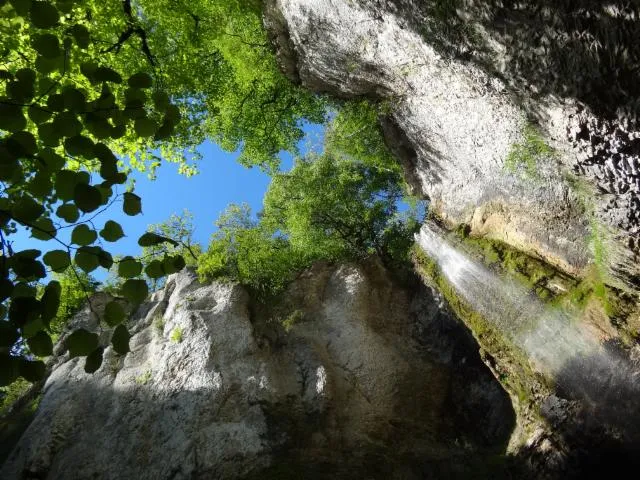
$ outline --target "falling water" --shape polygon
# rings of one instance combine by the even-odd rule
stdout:
[[[435,227],[425,224],[415,239],[421,247],[439,266],[441,271],[458,293],[472,307],[528,355],[534,368],[552,378],[560,386],[593,407],[611,402],[633,402],[635,410],[640,410],[638,406],[640,395],[640,373],[633,369],[629,361],[606,350],[594,336],[579,321],[566,311],[546,305],[514,279],[502,278],[468,257],[449,244]]]

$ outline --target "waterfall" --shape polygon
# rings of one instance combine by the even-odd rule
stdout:
[[[556,307],[548,306],[516,280],[499,276],[461,252],[446,240],[436,227],[426,224],[416,236],[417,243],[438,265],[443,275],[465,301],[510,340],[527,354],[534,369],[543,373],[563,389],[592,407],[603,406],[612,402],[620,407],[621,413],[632,414],[628,407],[640,414],[640,372],[634,370],[628,360],[604,348],[598,340],[574,314]]]

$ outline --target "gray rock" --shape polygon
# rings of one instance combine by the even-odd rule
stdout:
[[[637,21],[640,9],[625,2],[613,2],[614,8],[603,12],[595,5],[578,9],[569,2],[543,6],[533,1],[519,2],[518,8],[506,8],[500,1],[420,2],[413,0],[367,0],[358,2],[323,0],[268,0],[265,18],[285,74],[308,88],[343,98],[363,96],[388,101],[390,112],[383,123],[389,145],[404,162],[406,177],[416,192],[431,200],[431,209],[452,227],[462,223],[471,225],[473,233],[495,238],[537,255],[570,273],[581,276],[593,261],[593,224],[603,225],[597,232],[608,249],[608,264],[615,286],[640,291],[638,252],[628,249],[629,239],[638,235],[640,217],[634,204],[624,200],[612,209],[598,192],[619,197],[637,194],[638,176],[621,165],[637,163],[640,158],[634,93],[640,84],[637,73],[640,60],[635,43],[640,30]],[[523,144],[525,124],[534,122],[557,154],[535,157],[536,179],[505,167],[514,145]],[[587,184],[579,189],[569,180],[575,174]]]
[[[232,284],[200,285],[192,273],[172,275],[163,289],[131,319],[131,352],[120,358],[107,346],[102,367],[93,376],[84,372],[82,359],[61,355],[45,385],[41,403],[34,420],[0,471],[0,478],[90,479],[247,478],[285,469],[291,478],[334,478],[361,473],[380,478],[421,478],[422,472],[458,473],[468,468],[473,457],[505,448],[515,417],[507,395],[480,360],[475,342],[459,323],[441,309],[432,293],[417,283],[403,288],[376,261],[361,265],[319,265],[299,278],[273,308],[254,302],[242,287]],[[76,316],[75,326],[95,327],[87,310]],[[279,324],[284,318],[294,316],[288,332]]]

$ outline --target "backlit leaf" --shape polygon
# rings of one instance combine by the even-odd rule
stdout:
[[[86,224],[82,224],[75,227],[72,232],[71,239],[72,243],[82,246],[86,246],[91,244],[95,242],[97,238],[97,233],[93,230]]]
[[[90,247],[86,246],[80,248],[76,253],[74,259],[79,268],[88,273],[98,268],[100,264],[98,255],[100,249],[96,247]]]
[[[31,3],[30,14],[30,19],[34,26],[44,29],[52,28],[58,24],[59,19],[59,15],[57,10],[51,3],[43,1],[34,1]]]
[[[81,328],[76,330],[67,337],[65,344],[69,351],[70,357],[84,356],[88,355],[98,347],[99,343],[99,338],[97,334]]]
[[[125,281],[120,290],[122,295],[134,304],[139,304],[145,301],[148,295],[148,288],[147,284],[144,280],[136,279],[129,279]]]
[[[140,275],[142,268],[142,264],[129,255],[120,260],[118,267],[118,275],[123,278],[131,278]]]
[[[101,205],[102,197],[99,190],[93,186],[87,185],[79,182],[74,189],[74,201],[77,207],[85,213],[94,211]]]
[[[123,210],[127,215],[131,216],[135,216],[141,212],[141,198],[134,194],[126,191],[123,195],[124,200],[123,205]]]
[[[100,367],[102,365],[104,348],[100,346],[97,348],[86,357],[84,369],[86,373],[91,374],[95,373]]]
[[[114,327],[120,324],[126,317],[126,313],[124,309],[120,303],[116,301],[110,301],[105,307],[104,316],[104,320],[110,327]]]
[[[50,356],[53,352],[53,344],[51,339],[49,335],[43,331],[39,331],[36,335],[32,337],[27,340],[27,344],[30,350],[33,354],[37,356],[42,357]]]
[[[124,236],[124,233],[121,226],[116,222],[110,220],[105,223],[104,228],[100,232],[100,236],[106,240],[110,242],[114,242],[118,240]]]
[[[63,250],[53,250],[46,253],[43,257],[43,262],[50,267],[53,271],[58,273],[62,272],[68,268],[71,262],[71,260],[68,252]]]
[[[123,355],[130,351],[129,345],[130,335],[126,327],[122,324],[117,326],[113,333],[112,338],[112,344],[114,349],[118,354]]]

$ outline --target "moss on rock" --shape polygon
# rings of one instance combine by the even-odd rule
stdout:
[[[523,432],[517,432],[511,443],[516,446],[522,443],[542,421],[538,413],[538,399],[549,394],[549,388],[544,378],[532,370],[525,353],[507,338],[489,321],[471,307],[457,292],[442,274],[437,264],[417,246],[413,249],[413,260],[417,271],[426,283],[440,292],[452,310],[469,328],[480,345],[482,358],[505,388],[509,394],[520,419],[519,423],[523,428]]]

